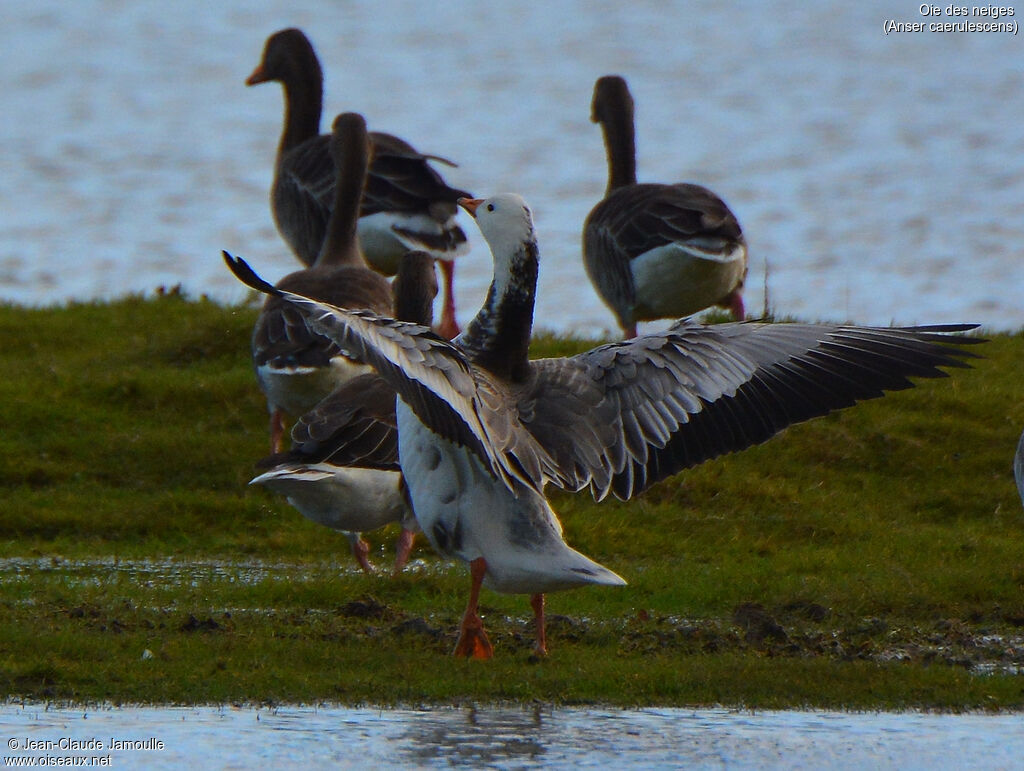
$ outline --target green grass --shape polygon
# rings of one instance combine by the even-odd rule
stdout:
[[[229,308],[173,296],[44,309],[0,306],[0,639],[0,695],[13,698],[164,703],[335,701],[358,704],[524,701],[642,705],[720,704],[768,707],[1003,709],[1024,707],[1024,606],[1024,514],[1012,479],[1011,458],[1024,421],[1024,335],[994,334],[974,368],[789,430],[762,446],[710,462],[660,484],[636,501],[595,503],[588,495],[551,494],[570,543],[627,578],[627,588],[574,590],[549,597],[551,656],[534,659],[526,598],[484,592],[484,613],[497,652],[493,662],[462,662],[449,657],[469,581],[464,567],[439,560],[420,543],[412,570],[394,580],[355,573],[343,537],[306,521],[280,498],[246,485],[267,445],[265,406],[253,380],[247,349],[256,307]],[[563,355],[594,343],[539,334],[535,355]],[[378,564],[387,564],[396,530],[369,534]]]

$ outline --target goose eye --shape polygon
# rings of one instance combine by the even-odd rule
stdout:
[[[495,204],[488,204],[487,209],[489,211],[493,212],[495,208],[494,205]]]

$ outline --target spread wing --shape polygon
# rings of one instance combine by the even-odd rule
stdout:
[[[325,367],[333,357],[340,355],[352,356],[350,352],[339,347],[335,341],[310,331],[301,312],[290,303],[277,296],[268,296],[254,328],[252,343],[254,363],[257,367],[270,363],[278,366]],[[291,273],[279,282],[280,289],[304,293],[335,305],[349,307],[368,308],[378,312],[385,312],[392,306],[391,287],[382,276],[366,268],[347,266],[342,266],[328,270],[305,270]]]
[[[410,407],[422,422],[441,437],[469,447],[494,474],[514,490],[517,482],[541,490],[545,481],[558,473],[550,455],[518,421],[513,398],[506,389],[483,370],[473,367],[461,349],[438,336],[428,327],[383,317],[368,311],[346,310],[274,287],[258,277],[244,261],[224,253],[225,261],[238,278],[251,287],[270,294],[295,306],[304,316],[311,330],[332,340],[337,346],[373,367]]]
[[[372,365],[425,424],[441,436],[468,446],[512,489],[516,480],[540,491],[547,481],[574,491],[588,486],[599,499],[609,492],[627,500],[662,478],[707,459],[762,442],[789,425],[912,385],[910,377],[945,377],[942,367],[963,367],[971,353],[961,347],[982,340],[956,335],[976,325],[881,328],[810,324],[739,323],[704,326],[684,319],[665,332],[601,346],[570,358],[531,361],[531,376],[523,385],[507,386],[493,381],[484,370],[474,368],[460,349],[421,326],[391,320],[363,311],[347,311],[269,286],[242,261],[224,254],[230,268],[245,284],[283,298],[303,309],[308,325]]]
[[[958,347],[981,339],[948,334],[974,328],[972,324],[906,328],[876,328],[803,324],[738,323],[706,326],[683,320],[665,332],[602,346],[566,359],[536,360],[532,385],[521,397],[518,408],[525,427],[554,458],[558,471],[548,479],[572,490],[589,486],[599,499],[611,492],[626,500],[663,478],[708,459],[762,442],[788,426],[912,384],[908,377],[940,377],[946,374],[940,367],[962,367],[969,352]]]

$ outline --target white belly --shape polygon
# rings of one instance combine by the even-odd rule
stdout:
[[[287,497],[289,503],[310,520],[335,530],[350,532],[370,531],[391,523],[411,519],[411,514],[400,486],[400,474],[394,471],[334,466],[330,464],[310,464],[278,467],[256,477],[249,484],[259,484]]]
[[[650,320],[660,318],[682,317],[694,314],[726,298],[733,290],[742,285],[746,273],[747,259],[745,247],[738,247],[731,252],[717,257],[704,252],[692,251],[680,245],[667,245],[647,252],[631,261],[630,267],[633,274],[636,300],[633,312],[634,320]]]
[[[372,371],[370,367],[339,356],[332,359],[329,367],[300,367],[278,368],[266,365],[257,368],[257,378],[260,386],[267,398],[268,408],[271,412],[278,408],[291,415],[297,415],[308,411],[340,385],[361,374]]]
[[[439,438],[423,425],[400,399],[397,404],[400,460],[413,503],[414,514],[422,530],[435,549],[442,554],[468,561],[483,557],[488,565],[484,583],[496,591],[508,593],[544,593],[591,583],[618,585],[625,583],[620,577],[571,548],[563,541],[561,524],[544,498],[528,488],[520,486],[514,494],[501,482],[494,479],[469,450]]]

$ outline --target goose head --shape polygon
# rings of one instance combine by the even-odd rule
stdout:
[[[360,113],[340,113],[333,122],[330,144],[330,152],[336,167],[357,178],[361,182],[365,179],[372,152],[372,145],[365,119]],[[348,169],[347,165],[355,168]]]
[[[595,83],[591,108],[591,120],[601,126],[605,142],[609,175],[606,195],[616,188],[636,183],[636,160],[634,118],[634,103],[625,80],[616,74],[599,77]]]
[[[518,266],[528,259],[537,260],[536,238],[531,210],[521,196],[513,193],[501,193],[486,199],[473,199],[461,198],[458,202],[475,220],[493,255],[495,280],[500,284],[503,278],[515,273]]]
[[[275,33],[267,39],[260,63],[246,81],[249,86],[272,81],[279,81],[288,85],[304,83],[310,83],[322,88],[322,71],[312,44],[301,30],[294,28],[288,28]]]
[[[616,74],[599,77],[595,83],[591,108],[591,122],[596,123],[606,123],[625,112],[632,118],[634,107],[633,100],[625,80]]]

